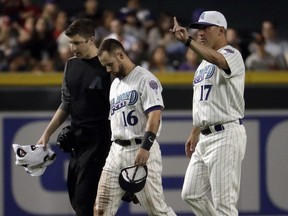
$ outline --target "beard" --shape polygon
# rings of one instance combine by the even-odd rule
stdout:
[[[120,79],[124,78],[125,76],[125,69],[123,65],[121,65],[123,64],[119,65],[119,67],[118,71],[114,73],[114,76]]]

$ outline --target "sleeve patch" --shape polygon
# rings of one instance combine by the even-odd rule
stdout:
[[[156,81],[155,80],[151,80],[149,83],[149,85],[153,90],[157,90],[158,89],[158,85]]]

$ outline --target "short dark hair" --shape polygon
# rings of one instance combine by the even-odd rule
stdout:
[[[278,23],[274,20],[268,19],[266,19],[262,21],[262,25],[264,22],[269,22],[276,31],[278,28]]]
[[[78,34],[82,37],[86,38],[87,39],[92,38],[90,37],[95,36],[95,31],[96,25],[91,19],[83,18],[79,18],[72,22],[69,27],[65,30],[65,35],[69,37],[74,36]]]
[[[108,51],[106,52],[111,53],[116,50],[120,50],[119,49],[125,53],[126,53],[124,48],[122,44],[118,40],[109,38],[110,39],[107,39],[103,40],[99,46],[98,51],[98,55],[101,55],[104,51]]]

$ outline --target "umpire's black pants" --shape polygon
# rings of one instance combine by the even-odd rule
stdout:
[[[97,189],[103,166],[104,166],[106,158],[110,149],[110,145],[111,143],[110,138],[100,137],[91,142],[91,141],[86,143],[80,148],[71,154],[68,171],[68,176],[67,181],[68,191],[71,204],[76,213],[77,216],[93,216],[93,209],[97,193]]]

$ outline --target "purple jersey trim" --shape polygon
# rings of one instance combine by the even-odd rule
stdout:
[[[152,111],[156,110],[160,110],[163,108],[159,105],[156,106],[154,106],[149,108],[144,112],[148,114],[149,113]]]

